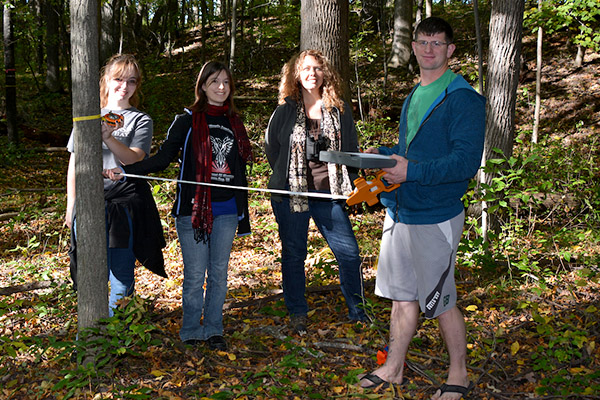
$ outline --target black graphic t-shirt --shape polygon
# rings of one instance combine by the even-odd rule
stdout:
[[[224,185],[233,185],[235,165],[238,161],[238,152],[237,143],[233,132],[230,125],[229,120],[226,116],[214,116],[206,115],[206,121],[209,128],[212,151],[212,173],[211,182]],[[211,200],[215,202],[230,200],[234,195],[233,189],[213,187],[211,187]]]

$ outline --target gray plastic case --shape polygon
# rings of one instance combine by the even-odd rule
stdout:
[[[389,168],[396,165],[396,160],[387,155],[353,152],[329,151],[321,151],[319,154],[319,158],[321,162],[330,162],[338,164],[342,164],[348,166],[361,169],[374,169]]]

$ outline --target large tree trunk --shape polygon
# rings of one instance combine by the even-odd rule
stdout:
[[[394,17],[394,31],[392,43],[392,47],[389,62],[389,66],[396,68],[401,67],[407,67],[410,60],[412,50],[411,45],[413,33],[412,4],[412,0],[395,0]]]
[[[45,3],[46,15],[46,79],[45,84],[47,89],[52,92],[58,92],[61,90],[60,77],[60,66],[59,55],[60,51],[59,20],[60,15],[58,6],[56,0],[50,0]]]
[[[16,91],[15,49],[14,45],[12,11],[14,5],[7,1],[4,6],[3,21],[4,51],[5,79],[6,118],[7,131],[9,142],[15,145],[19,143],[19,138],[17,122]]]
[[[98,76],[99,71],[98,30],[98,0],[71,0],[71,33],[72,79],[73,91],[72,95],[74,147],[75,157],[77,230],[78,246],[77,250],[78,272],[77,276],[78,298],[78,329],[80,333],[84,329],[95,325],[99,319],[108,316],[107,255],[102,171],[101,130],[99,115],[100,108]]]
[[[344,91],[344,97],[347,102],[351,103],[351,96],[349,82],[350,74],[348,22],[349,18],[349,2],[344,0],[301,0],[301,27],[300,50],[315,49],[323,52],[340,74]]]
[[[489,32],[490,36],[486,93],[487,100],[486,109],[486,139],[484,148],[483,163],[490,159],[498,157],[492,149],[499,148],[507,158],[512,155],[514,134],[514,127],[517,87],[519,82],[520,60],[524,6],[524,0],[494,0],[492,5]],[[482,226],[484,234],[489,229],[497,229],[497,223],[492,217],[486,213],[487,204],[483,204],[482,215]],[[480,173],[480,181],[490,184],[493,178],[490,174]]]

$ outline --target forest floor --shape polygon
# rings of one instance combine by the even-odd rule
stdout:
[[[257,193],[250,196],[253,235],[236,239],[231,257],[224,321],[229,350],[222,353],[183,345],[178,338],[181,316],[182,260],[170,211],[174,190],[172,183],[156,184],[156,197],[168,241],[164,254],[168,279],[159,278],[143,268],[136,269],[136,295],[123,314],[104,322],[104,332],[93,341],[99,354],[98,369],[88,370],[76,365],[84,342],[77,340],[77,302],[69,284],[68,261],[69,230],[63,224],[65,201],[64,183],[69,155],[64,151],[44,151],[46,147],[64,146],[69,128],[65,123],[59,136],[50,121],[46,129],[23,126],[25,152],[8,152],[0,183],[0,254],[0,399],[118,398],[189,399],[199,398],[230,399],[383,398],[428,399],[445,379],[448,359],[435,321],[421,320],[409,354],[406,387],[375,391],[356,388],[357,375],[376,368],[387,342],[390,303],[373,295],[377,256],[384,212],[379,205],[353,210],[351,217],[361,248],[367,307],[374,320],[369,324],[349,322],[337,278],[335,259],[313,225],[310,231],[307,277],[310,326],[308,334],[300,338],[288,331],[286,311],[281,297],[280,244],[268,197]],[[495,276],[469,259],[469,254],[461,251],[457,268],[458,303],[466,318],[468,337],[468,369],[475,388],[469,398],[485,400],[582,398],[600,400],[600,285],[597,277],[588,279],[581,272],[599,269],[560,255],[558,248],[554,256],[539,260],[549,272],[542,285],[537,276],[511,279],[519,273],[516,264],[498,262]],[[588,54],[583,68],[573,68],[569,54],[561,54],[545,65],[541,135],[557,135],[566,147],[597,140],[600,130],[600,55]],[[519,87],[518,132],[530,132],[533,116],[533,83],[527,80]],[[260,138],[255,141],[259,153],[253,185],[265,188],[269,172],[260,156]],[[590,257],[600,254],[599,243],[582,238]],[[250,78],[241,77],[239,94],[249,93],[254,84]],[[256,130],[265,129],[268,112],[256,121]],[[147,87],[158,86],[158,76],[148,78]],[[48,286],[30,290],[35,283]],[[170,120],[173,112],[164,112]]]

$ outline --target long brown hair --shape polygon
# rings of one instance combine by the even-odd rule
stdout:
[[[198,75],[195,88],[195,102],[188,108],[194,112],[205,112],[208,108],[208,99],[202,87],[213,74],[225,71],[229,82],[230,92],[228,97],[224,103],[229,105],[228,115],[232,115],[237,112],[234,105],[233,96],[235,89],[233,78],[229,68],[222,63],[217,61],[209,61],[203,65]]]
[[[330,112],[333,107],[337,107],[343,114],[344,110],[344,104],[341,91],[340,78],[338,73],[321,51],[310,49],[303,51],[289,60],[282,68],[278,100],[279,104],[285,104],[285,97],[290,97],[299,103],[302,101],[300,78],[300,70],[305,58],[310,55],[315,58],[321,66],[324,74],[323,81],[320,91],[323,103],[326,109]]]
[[[128,78],[132,76],[136,76],[137,84],[135,90],[129,101],[131,105],[137,108],[139,104],[141,91],[142,75],[141,69],[137,61],[133,55],[129,54],[114,54],[101,69],[100,78],[100,99],[101,107],[105,107],[108,101],[108,81],[116,77],[119,78]]]

